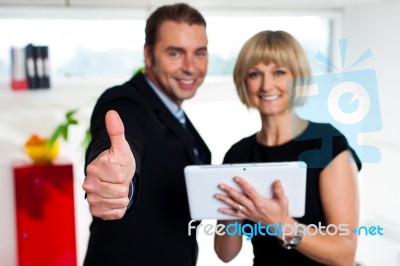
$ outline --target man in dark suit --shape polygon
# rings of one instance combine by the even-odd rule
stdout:
[[[207,70],[208,55],[207,50],[206,22],[199,12],[186,4],[175,4],[157,9],[148,19],[146,25],[146,39],[144,48],[145,66],[144,73],[140,73],[124,84],[107,90],[99,99],[92,114],[91,125],[92,140],[86,155],[86,178],[83,185],[93,218],[90,228],[91,233],[84,265],[147,265],[151,266],[166,265],[183,266],[196,264],[198,250],[195,236],[188,236],[187,226],[190,219],[183,170],[186,165],[211,162],[210,151],[180,107],[182,102],[194,96],[198,87],[202,84]]]

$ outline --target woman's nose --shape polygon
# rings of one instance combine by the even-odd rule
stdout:
[[[270,75],[266,74],[264,74],[263,77],[262,85],[262,89],[267,91],[268,90],[272,89],[274,85],[273,79]]]

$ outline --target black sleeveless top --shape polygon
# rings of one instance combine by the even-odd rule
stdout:
[[[361,168],[361,163],[358,157],[353,150],[349,147],[345,136],[329,124],[325,124],[309,122],[308,127],[297,137],[293,140],[281,145],[271,147],[262,145],[257,142],[255,134],[241,140],[232,146],[226,154],[223,163],[271,162],[304,161],[307,165],[306,206],[305,215],[301,218],[297,219],[299,223],[308,224],[319,224],[326,225],[319,192],[319,176],[323,169],[339,154],[345,150],[350,150],[357,164],[359,171]],[[308,266],[317,265],[322,265],[305,256],[296,250],[287,250],[282,247],[276,237],[268,235],[264,236],[256,235],[252,239],[255,266],[266,265],[278,266],[289,265],[304,265]],[[253,224],[250,220],[244,223]]]

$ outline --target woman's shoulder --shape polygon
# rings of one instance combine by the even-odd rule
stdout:
[[[242,139],[235,143],[231,146],[230,150],[236,150],[246,148],[250,146],[254,143],[255,139],[255,133],[251,135],[243,138]]]
[[[309,125],[305,133],[313,136],[317,135],[320,136],[344,136],[338,129],[329,123],[322,123],[309,121]]]
[[[249,155],[255,142],[255,133],[251,135],[247,137],[243,138],[237,142],[233,144],[227,152],[225,156],[224,162],[231,162],[239,160],[241,161],[242,159],[237,158],[242,156],[243,155]]]
[[[361,168],[361,162],[359,158],[354,150],[350,145],[345,135],[338,129],[334,126],[328,123],[322,123],[310,122],[309,128],[306,130],[308,135],[305,138],[309,137],[315,139],[323,139],[323,143],[326,153],[325,153],[329,161],[339,154],[345,150],[349,150],[352,154],[357,164],[359,171]]]

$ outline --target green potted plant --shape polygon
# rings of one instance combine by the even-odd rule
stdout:
[[[26,152],[33,161],[37,164],[45,164],[50,163],[58,156],[59,148],[59,144],[58,140],[61,138],[67,141],[69,136],[69,130],[70,126],[79,124],[78,120],[75,117],[75,115],[78,111],[78,109],[68,110],[65,116],[65,120],[59,124],[52,133],[49,138],[42,138],[35,134],[31,136],[29,140],[25,144],[25,148]],[[85,133],[84,139],[82,145],[85,151],[90,142],[91,138],[90,130],[88,128]]]

